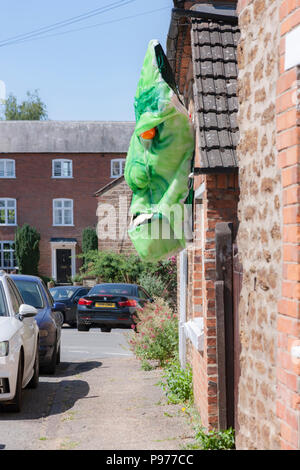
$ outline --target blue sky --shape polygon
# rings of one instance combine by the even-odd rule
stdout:
[[[123,0],[129,4],[48,33],[49,37],[0,47],[0,80],[4,81],[7,94],[13,92],[19,100],[25,98],[27,89],[31,91],[38,89],[40,97],[47,105],[49,120],[134,120],[133,105],[133,98],[148,43],[151,39],[158,39],[165,50],[173,0]],[[11,0],[1,4],[0,43],[12,37],[77,16],[106,5],[117,4],[118,0],[42,0]],[[53,35],[65,31],[117,20],[125,17],[163,8],[167,8],[156,12],[117,22],[81,30],[67,34]]]

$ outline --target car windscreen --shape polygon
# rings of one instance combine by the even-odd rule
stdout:
[[[22,280],[13,279],[22,296],[25,303],[26,304],[30,305],[36,308],[43,308],[44,304],[41,292],[37,282]]]
[[[8,314],[7,308],[4,296],[3,288],[2,287],[0,283],[0,317],[3,316],[7,316]]]
[[[111,284],[113,285],[97,285],[92,288],[88,294],[90,297],[90,295],[103,294],[111,295],[116,294],[121,294],[133,296],[134,294],[134,287],[129,285],[115,285]]]
[[[70,299],[74,293],[75,290],[70,288],[66,288],[68,287],[64,288],[52,288],[51,287],[50,292],[55,301],[64,300]]]

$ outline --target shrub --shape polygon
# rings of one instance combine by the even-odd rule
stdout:
[[[83,253],[86,253],[92,250],[97,250],[98,246],[98,238],[95,229],[91,227],[86,227],[82,232],[82,249]]]
[[[18,227],[16,232],[15,239],[15,243],[16,247],[15,252],[19,270],[21,274],[38,275],[38,267],[40,256],[39,246],[40,236],[36,229],[28,224],[24,224],[22,227]]]
[[[177,317],[168,305],[163,299],[156,299],[155,302],[146,305],[143,309],[139,309],[138,314],[138,318],[136,318],[136,333],[134,337],[130,339],[130,343],[131,349],[138,358],[142,360],[158,360],[160,365],[164,365],[168,359],[172,359],[176,356],[178,349],[178,326]]]
[[[152,274],[146,273],[148,272],[143,272],[140,276],[137,281],[139,285],[140,285],[149,293],[151,297],[165,297],[167,292],[166,291],[166,286],[162,279],[159,277]]]
[[[230,428],[228,430],[222,431],[218,431],[214,430],[206,432],[202,429],[196,434],[196,440],[199,444],[200,450],[229,450],[235,448],[235,434],[234,429]]]
[[[166,379],[159,382],[164,391],[166,391],[167,396],[170,403],[178,403],[185,402],[192,399],[193,395],[192,369],[189,363],[184,370],[181,367],[178,358],[166,366],[162,379]]]
[[[81,270],[82,276],[87,275],[97,277],[103,282],[123,282],[134,283],[143,270],[143,264],[139,257],[135,255],[128,255],[107,251],[100,251],[92,250],[78,257],[84,258],[84,264]]]

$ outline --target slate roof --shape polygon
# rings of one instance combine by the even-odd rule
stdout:
[[[232,168],[237,167],[236,147],[238,142],[238,129],[237,120],[238,102],[236,94],[237,90],[237,77],[238,73],[236,51],[240,33],[237,25],[231,21],[227,23],[214,19],[192,18],[191,38],[194,75],[194,88],[193,92],[195,106],[196,130],[199,138],[201,169]]]
[[[135,122],[83,121],[19,121],[0,121],[0,153],[91,153],[127,153],[131,137],[135,126]]]

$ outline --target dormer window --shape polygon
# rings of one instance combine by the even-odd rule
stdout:
[[[71,178],[73,177],[72,168],[72,160],[62,159],[56,159],[52,161],[52,177],[55,178]]]

